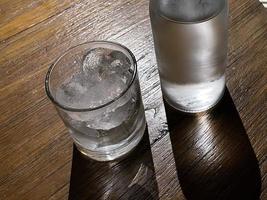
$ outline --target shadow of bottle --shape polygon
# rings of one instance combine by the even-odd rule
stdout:
[[[257,159],[254,152],[235,106],[227,89],[223,98],[219,104],[212,110],[207,112],[193,115],[185,114],[175,110],[164,102],[166,111],[177,172],[181,187],[185,196],[189,200],[210,200],[208,199],[216,200],[220,199],[253,200],[259,199],[261,187],[261,177]]]
[[[73,157],[71,175],[69,194],[69,200],[107,199],[112,200],[124,199],[131,200],[154,200],[158,199],[158,190],[152,157],[147,129],[142,140],[133,152],[131,152],[124,160],[109,162],[97,162],[86,157],[79,152],[75,146],[73,148]]]

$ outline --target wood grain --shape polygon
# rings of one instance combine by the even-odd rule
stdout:
[[[124,185],[116,194],[125,199],[136,199],[120,179],[129,184],[141,163],[148,167],[148,176],[138,181],[132,192],[142,195],[139,199],[194,199],[197,194],[207,199],[215,196],[209,191],[220,191],[220,199],[227,199],[237,196],[236,191],[247,191],[239,195],[252,194],[254,190],[257,197],[258,183],[261,183],[261,199],[267,199],[267,157],[266,124],[267,36],[267,12],[258,1],[244,0],[230,0],[229,59],[227,70],[227,84],[231,98],[228,94],[224,107],[227,112],[216,110],[209,116],[201,116],[201,123],[196,123],[196,117],[186,117],[170,111],[166,105],[167,119],[160,88],[153,47],[153,42],[148,13],[148,1],[142,0],[88,0],[63,1],[55,0],[18,0],[14,1],[0,0],[0,100],[1,120],[0,155],[0,199],[57,199],[94,198],[95,191],[90,190],[91,178],[102,177],[95,188],[103,187],[104,191],[96,191],[97,199],[118,199],[112,192],[108,193],[110,183],[115,188]],[[109,40],[121,43],[132,50],[137,59],[143,98],[146,110],[150,148],[146,137],[136,155],[142,154],[143,156],[131,156],[113,167],[101,166],[106,172],[97,170],[93,166],[100,166],[81,157],[75,149],[72,154],[72,143],[53,106],[45,96],[44,87],[44,79],[47,69],[55,59],[70,47],[89,40]],[[211,147],[215,146],[215,150],[209,150],[203,157],[200,151],[194,151],[194,145]],[[79,169],[85,170],[83,179],[79,180]],[[260,168],[261,180],[258,179],[257,164]],[[111,177],[112,170],[116,170],[117,178]],[[230,126],[231,130],[225,132],[225,126]],[[193,186],[200,186],[204,190],[200,191]],[[244,178],[250,171],[252,175]],[[240,175],[242,181],[236,181]],[[96,170],[94,173],[85,169]],[[224,186],[231,182],[228,187]],[[211,130],[212,134],[207,135]]]

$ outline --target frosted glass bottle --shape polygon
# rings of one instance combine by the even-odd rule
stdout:
[[[228,4],[227,0],[156,0],[150,0],[150,15],[153,34],[155,51],[158,65],[162,89],[165,100],[173,107],[184,112],[195,113],[207,110],[217,104],[220,99],[223,95],[225,87],[225,72],[227,57],[227,50],[228,36],[227,32],[228,26]]]

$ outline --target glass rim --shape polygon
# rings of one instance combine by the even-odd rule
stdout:
[[[67,50],[54,61],[49,68],[45,78],[45,90],[47,95],[52,102],[53,103],[60,108],[67,111],[76,112],[85,112],[97,110],[105,107],[113,103],[121,98],[130,88],[133,84],[137,75],[137,62],[135,57],[133,53],[125,46],[116,42],[101,40],[96,40],[92,41],[86,42],[71,47]],[[107,102],[102,105],[91,108],[74,108],[67,106],[63,105],[55,99],[51,92],[50,87],[50,76],[54,68],[62,58],[71,52],[71,50],[84,45],[89,45],[91,44],[109,44],[114,45],[123,49],[127,51],[129,54],[132,60],[132,64],[130,65],[134,67],[134,72],[131,78],[131,80],[127,85],[127,86],[118,96]]]
[[[211,20],[216,17],[223,13],[224,9],[228,9],[228,2],[227,0],[223,0],[223,4],[222,8],[218,10],[219,11],[213,13],[210,17],[200,20],[192,21],[187,21],[175,20],[162,14],[160,14],[160,16],[170,22],[179,24],[184,25],[199,24],[204,23]]]

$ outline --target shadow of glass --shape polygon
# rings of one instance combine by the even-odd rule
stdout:
[[[69,200],[107,199],[112,200],[124,199],[131,200],[154,200],[158,199],[158,190],[150,146],[150,145],[147,129],[142,140],[133,152],[132,152],[123,160],[111,162],[97,162],[86,157],[79,152],[75,146],[73,148],[73,156],[69,195]]]
[[[223,98],[219,104],[212,110],[207,112],[193,115],[185,114],[175,110],[164,102],[165,105],[170,134],[177,172],[181,187],[185,196],[188,200],[203,199],[207,200],[228,199],[249,199],[254,200],[259,199],[261,187],[261,177],[257,159],[254,152],[235,106],[227,89]]]

